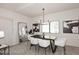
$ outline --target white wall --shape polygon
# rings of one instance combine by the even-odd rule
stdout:
[[[31,18],[28,17],[15,12],[10,11],[5,9],[0,8],[0,30],[4,30],[5,32],[5,37],[2,39],[0,39],[0,43],[4,44],[13,45],[20,43],[19,42],[18,35],[18,22],[23,22],[27,23],[28,27],[29,30],[31,26],[30,24],[31,22]]]
[[[79,34],[64,34],[63,31],[63,21],[68,20],[79,20],[79,8],[77,9],[69,10],[55,13],[53,13],[45,15],[45,21],[51,20],[50,21],[56,20],[60,22],[60,33],[58,34],[48,34],[52,36],[57,36],[58,38],[61,37],[65,37],[67,40],[66,46],[67,45],[79,47]],[[35,20],[32,22],[40,22],[41,19],[42,21],[42,16],[39,16],[31,19]]]

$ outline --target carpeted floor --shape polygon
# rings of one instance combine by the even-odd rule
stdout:
[[[35,52],[35,47],[33,45],[30,50],[30,42],[26,41],[27,42],[23,42],[17,45],[10,47],[10,55],[45,55],[45,50],[42,48],[39,49],[39,53],[38,54],[38,50],[37,48]],[[79,48],[77,47],[66,46],[66,55],[79,55]],[[53,54],[51,50],[49,50],[49,47],[46,51],[46,55],[63,55],[63,48],[59,47],[58,47],[55,53]]]

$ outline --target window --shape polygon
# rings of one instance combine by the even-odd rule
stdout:
[[[42,24],[42,32],[49,32],[49,24],[50,23],[46,22]]]
[[[53,33],[59,33],[59,22],[58,21],[54,21],[50,23],[50,32]]]
[[[53,33],[59,33],[59,22],[58,21],[54,21],[52,22],[47,22],[42,24],[42,32],[43,32],[50,33],[48,32]],[[49,24],[50,24],[50,25],[49,26]]]

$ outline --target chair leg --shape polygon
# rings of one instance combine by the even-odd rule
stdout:
[[[46,47],[45,49],[45,56],[46,54]]]
[[[31,46],[33,45],[30,45],[30,49],[31,51]]]
[[[27,39],[27,46],[29,42]]]
[[[8,55],[10,55],[10,46],[8,46]]]
[[[38,47],[38,55],[39,53],[39,45]]]
[[[51,51],[51,46],[49,46],[49,51]]]
[[[63,47],[64,51],[64,55],[66,55],[66,51],[65,47]]]
[[[51,50],[51,47],[49,45],[49,50]]]
[[[4,55],[6,55],[6,49],[4,49]]]
[[[35,54],[36,52],[36,45],[35,47]]]

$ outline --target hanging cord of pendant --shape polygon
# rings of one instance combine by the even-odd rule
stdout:
[[[45,8],[41,9],[43,10],[43,23],[44,21],[44,12]]]

